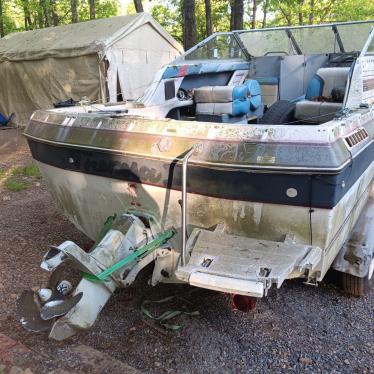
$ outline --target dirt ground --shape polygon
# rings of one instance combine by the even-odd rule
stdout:
[[[229,297],[223,294],[182,286],[163,285],[153,288],[147,285],[147,277],[142,277],[130,288],[117,291],[105,307],[93,328],[64,342],[56,342],[48,339],[45,334],[33,334],[22,329],[15,316],[17,298],[24,289],[40,286],[47,280],[47,274],[39,268],[41,257],[52,243],[56,245],[68,239],[83,245],[89,241],[69,223],[57,210],[42,180],[33,178],[28,189],[18,192],[10,192],[0,185],[0,372],[22,373],[119,373],[130,372],[120,367],[111,366],[113,362],[125,363],[144,373],[290,373],[374,373],[374,292],[364,298],[348,297],[331,284],[323,283],[317,287],[306,286],[299,281],[288,281],[280,290],[270,292],[268,297],[258,302],[256,310],[246,314],[232,310]],[[170,295],[179,295],[184,299],[177,305],[163,305],[158,308],[158,312],[177,307],[183,307],[201,312],[198,316],[184,316],[177,319],[176,323],[183,323],[183,327],[175,332],[166,331],[141,315],[140,306],[145,299],[157,300]],[[17,165],[26,165],[32,161],[26,144],[19,130],[0,130],[0,169],[6,170]],[[28,354],[14,357],[11,361],[1,363],[1,333],[31,350]],[[80,346],[92,348],[105,355],[108,359],[92,366],[74,354]]]

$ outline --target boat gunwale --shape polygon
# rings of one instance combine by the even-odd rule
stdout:
[[[177,137],[181,139],[192,139],[208,141],[216,140],[219,141],[228,141],[233,143],[250,142],[256,143],[283,144],[301,144],[324,145],[328,146],[336,141],[343,139],[359,128],[364,126],[371,122],[374,124],[374,110],[359,109],[351,114],[354,116],[359,116],[356,121],[352,121],[353,117],[340,117],[319,125],[312,124],[308,125],[297,125],[293,124],[287,125],[261,124],[249,125],[255,130],[263,130],[262,135],[269,131],[289,128],[302,130],[303,129],[312,129],[317,132],[331,133],[342,127],[347,131],[342,131],[332,139],[328,138],[329,134],[323,139],[321,138],[313,140],[294,140],[282,141],[281,139],[267,138],[265,140],[260,138],[255,139],[243,136],[240,138],[213,136],[215,137],[201,136],[189,136],[177,133],[177,130],[171,131],[166,127],[162,132],[133,131],[126,128],[107,128],[88,126],[77,126],[73,124],[64,124],[63,121],[57,122],[48,122],[49,116],[58,116],[65,119],[68,118],[75,120],[79,118],[92,118],[91,113],[61,113],[48,110],[38,110],[34,112],[26,129],[34,122],[45,125],[54,126],[60,126],[66,128],[74,128],[87,129],[101,131],[110,131],[143,135],[150,135],[166,137]],[[146,122],[158,121],[166,125],[171,123],[180,124],[191,124],[191,121],[180,121],[163,118],[149,118],[127,114],[120,117],[102,116],[107,119],[136,121],[140,119]],[[232,125],[228,124],[192,121],[192,123],[197,123],[200,127],[205,126],[211,129],[221,129],[244,130],[245,126]],[[34,118],[36,113],[47,116],[46,120]],[[362,121],[362,117],[367,115],[372,117]],[[127,127],[133,125],[132,123],[127,123]],[[101,114],[99,112],[94,114]]]
[[[54,123],[45,122],[33,119],[32,122],[36,122],[39,124],[51,126],[58,126],[66,128],[74,128],[86,130],[98,131],[115,132],[128,133],[141,136],[152,136],[173,138],[176,137],[179,139],[186,139],[206,141],[214,141],[236,143],[253,143],[270,144],[293,145],[303,145],[307,144],[324,147],[322,146],[328,147],[332,144],[341,139],[341,137],[335,139],[331,142],[316,142],[314,143],[310,141],[284,141],[269,139],[264,140],[260,138],[258,139],[252,139],[246,138],[240,139],[217,137],[214,138],[191,136],[180,135],[171,131],[168,133],[147,132],[135,131],[130,131],[126,129],[120,129],[100,128],[85,126],[72,126]],[[354,132],[356,128],[355,129],[350,132]],[[343,135],[344,138],[347,135]]]
[[[312,175],[315,174],[339,174],[348,165],[352,163],[352,159],[356,157],[374,142],[372,137],[368,142],[351,157],[346,160],[343,164],[336,168],[322,168],[300,167],[288,167],[272,165],[266,166],[268,165],[238,164],[215,163],[204,161],[198,161],[191,159],[189,163],[196,166],[208,166],[217,169],[223,169],[225,168],[233,170],[245,170],[258,172],[262,170],[268,173],[277,173],[280,171],[287,174],[297,174],[308,173]],[[41,138],[25,133],[24,136],[37,142],[50,144],[62,147],[70,147],[78,149],[87,149],[93,151],[116,154],[119,155],[126,155],[134,157],[151,159],[154,160],[165,160],[178,163],[182,163],[183,155],[175,157],[158,157],[154,155],[149,155],[115,149],[104,148],[91,146],[60,142]]]

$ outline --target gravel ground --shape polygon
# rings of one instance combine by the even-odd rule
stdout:
[[[337,288],[330,284],[323,283],[318,287],[305,286],[299,281],[287,281],[280,290],[270,292],[268,297],[258,302],[256,310],[246,314],[232,310],[228,295],[182,286],[164,285],[153,288],[147,285],[147,280],[144,275],[131,288],[117,291],[106,306],[92,329],[62,343],[51,341],[44,334],[38,335],[24,331],[18,324],[14,316],[17,296],[25,289],[43,284],[47,277],[38,267],[42,256],[50,244],[58,244],[68,238],[83,246],[88,240],[57,212],[49,194],[42,181],[38,181],[25,191],[11,193],[0,188],[0,331],[20,341],[39,355],[42,354],[45,360],[35,359],[33,370],[38,373],[47,373],[58,366],[51,357],[63,357],[68,348],[78,344],[84,344],[106,353],[146,373],[278,373],[282,372],[335,373],[374,373],[374,291],[368,296],[360,299],[346,296]],[[178,307],[199,311],[200,315],[195,317],[183,316],[177,321],[184,326],[176,332],[168,332],[142,317],[139,307],[144,299],[154,300],[176,294],[184,298],[176,304],[162,305],[157,311]],[[29,163],[31,159],[22,136],[14,130],[0,131],[0,167],[7,168],[14,165]],[[64,368],[75,367],[66,356]]]

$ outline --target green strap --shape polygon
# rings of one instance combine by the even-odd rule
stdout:
[[[153,240],[147,244],[139,248],[129,255],[111,266],[102,272],[95,275],[84,272],[82,272],[83,278],[92,281],[102,282],[103,281],[107,281],[109,276],[116,271],[122,267],[132,262],[141,256],[145,253],[150,252],[158,248],[173,236],[174,232],[172,230],[168,230],[157,236],[157,237]]]
[[[159,316],[155,316],[151,314],[151,313],[146,307],[147,304],[158,304],[165,303],[177,297],[175,296],[171,296],[160,300],[155,301],[149,300],[145,300],[141,305],[141,311],[144,315],[153,320],[159,322],[159,324],[167,329],[175,331],[181,328],[182,325],[171,324],[167,322],[171,319],[182,314],[191,316],[195,316],[199,315],[199,311],[190,312],[178,310],[172,310],[166,311]]]
[[[97,246],[109,231],[112,227],[113,223],[116,218],[116,214],[112,215],[114,216],[108,216],[103,226],[100,231],[96,240],[94,244],[90,250],[91,253]]]

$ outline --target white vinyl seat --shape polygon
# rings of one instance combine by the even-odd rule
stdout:
[[[194,98],[196,105],[196,117],[197,121],[230,123],[247,123],[247,115],[250,109],[250,104],[248,98],[248,86],[243,84],[244,85],[232,86],[211,86],[201,87],[194,90]]]
[[[296,103],[295,114],[295,118],[302,121],[314,123],[321,123],[326,122],[334,118],[335,114],[342,108],[342,103],[327,102],[319,101],[312,101],[304,100]]]
[[[259,83],[255,80],[247,79],[242,85],[226,86],[207,86],[194,89],[194,98],[196,105],[196,117],[197,121],[248,124],[248,117],[255,118],[262,109],[261,89]]]
[[[306,99],[296,103],[295,114],[295,119],[306,122],[315,123],[323,123],[333,119],[335,115],[342,107],[342,102],[335,102],[332,97],[332,93],[334,89],[344,92],[350,68],[348,67],[333,67],[329,68],[322,68],[318,69],[316,74],[309,83],[305,98]]]

